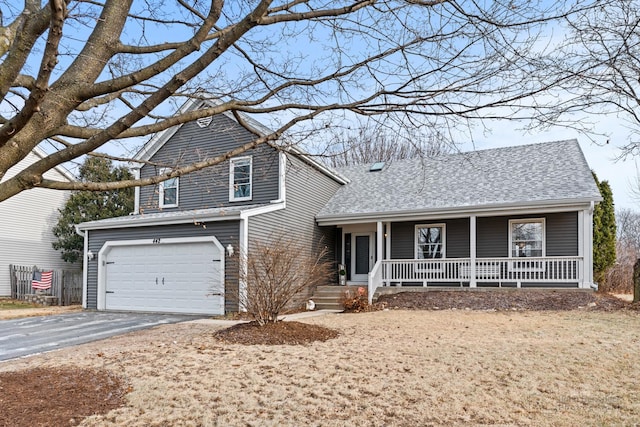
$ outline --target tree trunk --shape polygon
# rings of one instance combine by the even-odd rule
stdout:
[[[640,258],[639,258],[634,265],[633,273],[634,295],[633,302],[635,303],[640,301]]]

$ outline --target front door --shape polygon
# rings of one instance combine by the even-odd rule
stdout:
[[[367,282],[369,273],[373,264],[373,256],[372,233],[352,233],[352,246],[354,249],[352,252],[354,255],[351,265],[352,270],[351,275],[351,280],[355,282]]]

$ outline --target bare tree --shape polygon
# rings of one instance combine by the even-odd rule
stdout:
[[[295,239],[279,235],[268,241],[253,241],[249,257],[244,254],[237,255],[246,258],[246,262],[239,265],[246,265],[246,270],[240,269],[239,276],[240,288],[236,293],[230,292],[238,301],[240,309],[247,312],[260,325],[277,321],[279,316],[294,300],[306,290],[311,291],[318,285],[325,284],[329,281],[329,273],[332,263],[327,258],[327,248],[321,249],[316,254],[309,251],[308,246]]]
[[[562,82],[556,89],[556,105],[536,118],[544,124],[562,124],[588,130],[593,130],[593,123],[586,123],[576,118],[576,112],[583,119],[586,112],[592,122],[598,120],[597,116],[613,114],[626,120],[630,136],[628,142],[622,146],[620,157],[640,154],[640,63],[640,2],[625,0],[607,0],[595,2],[595,7],[570,16],[567,20],[568,31],[566,37],[548,57],[547,69],[551,79],[558,79],[559,75],[563,75]]]
[[[13,1],[0,0],[3,18],[0,33],[0,202],[33,187],[79,190],[105,190],[151,184],[223,162],[226,158],[269,141],[296,141],[357,115],[379,117],[401,126],[465,126],[471,121],[505,115],[503,107],[524,108],[526,97],[560,83],[539,77],[536,56],[538,36],[546,25],[585,9],[581,0],[551,2],[520,0],[482,2],[435,0],[346,0],[330,2],[316,0],[188,1],[107,0],[103,2],[74,0],[24,1],[22,8]],[[205,156],[198,163],[159,165],[170,169],[160,176],[106,183],[87,182],[65,183],[45,178],[45,171],[88,154],[127,161],[140,146],[141,138],[185,122],[225,112],[233,113],[241,124],[246,124],[239,112],[250,114],[268,123],[273,130],[228,154]],[[24,159],[34,147],[46,141],[49,156],[7,177],[7,171]],[[220,101],[200,110],[174,112],[176,106],[203,93]],[[116,155],[105,147],[112,141],[122,148]]]
[[[640,213],[627,209],[621,209],[616,212],[617,233],[616,250],[616,261],[614,265],[605,272],[605,279],[601,283],[602,288],[600,290],[607,292],[632,293],[634,285],[633,281],[634,265],[640,256]]]
[[[446,137],[435,131],[425,134],[414,128],[391,129],[380,125],[365,125],[354,131],[344,131],[336,133],[323,155],[327,157],[327,162],[331,167],[336,167],[377,162],[382,162],[422,157],[432,157],[451,152],[454,144]]]

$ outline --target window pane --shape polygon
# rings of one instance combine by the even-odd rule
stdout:
[[[251,159],[245,159],[243,160],[238,160],[233,162],[233,186],[234,198],[247,198],[251,197]]]
[[[542,222],[512,222],[512,246],[511,256],[516,257],[539,257],[543,255],[543,239],[544,231]]]
[[[177,189],[175,188],[165,188],[164,190],[163,203],[165,205],[172,205],[177,203],[177,199],[176,197],[177,193]]]
[[[418,232],[417,241],[418,239],[417,248],[417,255],[418,259],[427,259],[442,258],[443,244],[442,238],[443,232],[443,227],[419,227],[417,231]]]

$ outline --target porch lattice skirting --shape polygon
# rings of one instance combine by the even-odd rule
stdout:
[[[500,286],[506,283],[515,284],[516,287],[521,287],[523,283],[542,286],[552,284],[571,286],[579,286],[584,281],[583,274],[583,257],[539,257],[517,258],[478,258],[473,262],[468,258],[428,260],[421,259],[379,260],[369,274],[368,281],[369,299],[371,303],[376,289],[381,286],[402,286],[407,284],[427,286],[432,285],[438,286],[447,283],[467,284],[471,287],[475,287],[479,284],[490,283]],[[471,269],[472,263],[476,267]]]

